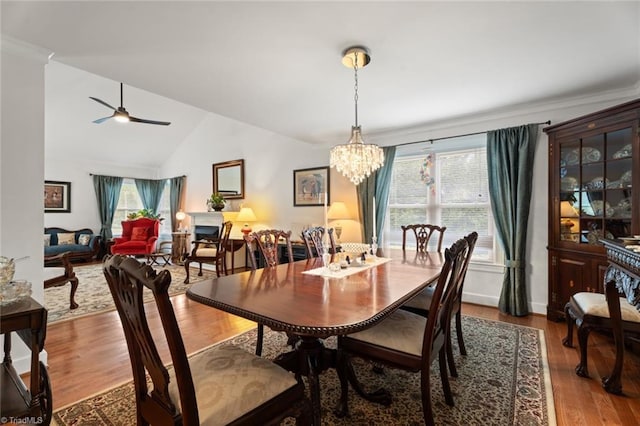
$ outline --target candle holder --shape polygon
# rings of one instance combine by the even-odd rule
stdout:
[[[371,251],[372,256],[377,256],[378,245],[377,244],[377,239],[374,235],[374,237],[372,237]]]
[[[331,254],[327,252],[326,251],[323,255],[322,253],[322,258],[323,266],[328,269],[330,262]]]

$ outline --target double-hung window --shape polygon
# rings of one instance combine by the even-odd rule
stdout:
[[[451,139],[430,143],[402,146],[397,148],[391,181],[387,221],[388,242],[391,247],[400,247],[402,243],[402,234],[401,225],[414,224],[432,224],[446,227],[443,244],[443,248],[473,231],[478,232],[479,236],[473,256],[475,261],[497,262],[497,243],[494,232],[494,224],[489,197],[486,152],[486,134],[471,137]],[[407,245],[414,246],[415,238],[409,235]]]
[[[141,198],[136,187],[134,179],[125,178],[121,187],[119,199],[114,216],[112,226],[112,235],[117,236],[122,235],[122,227],[121,222],[125,220],[130,213],[134,213],[144,208]],[[161,239],[171,239],[170,200],[170,189],[169,180],[167,180],[163,189],[161,200],[159,205],[158,212],[164,220],[161,221],[159,231]]]

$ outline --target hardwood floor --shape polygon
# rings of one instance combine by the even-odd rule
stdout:
[[[640,425],[640,357],[626,351],[623,375],[624,396],[611,395],[602,390],[600,378],[607,374],[614,360],[613,343],[608,337],[593,333],[589,340],[589,368],[592,379],[581,378],[575,375],[574,368],[578,361],[578,350],[562,346],[561,341],[566,332],[566,324],[547,321],[544,316],[536,315],[520,318],[503,315],[497,309],[473,305],[463,304],[463,314],[543,329],[545,334],[558,425]],[[49,358],[49,372],[52,383],[54,410],[132,379],[126,344],[117,313],[113,311],[106,313],[53,324],[47,330],[46,348]],[[205,306],[190,300],[183,295],[172,298],[186,347],[189,353],[255,327],[255,323]],[[150,322],[152,330],[160,330],[160,323],[153,308],[150,312]],[[161,353],[168,358],[167,346],[159,346]]]

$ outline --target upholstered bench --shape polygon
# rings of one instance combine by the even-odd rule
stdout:
[[[70,259],[70,251],[52,256],[45,256],[44,263],[45,263],[44,272],[44,288],[56,287],[65,285],[67,282],[71,284],[70,295],[70,309],[75,309],[79,306],[75,301],[75,294],[77,290],[79,281],[74,272]]]

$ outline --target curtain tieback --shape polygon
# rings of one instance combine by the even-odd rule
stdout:
[[[508,268],[513,268],[524,269],[525,265],[521,261],[517,260],[506,260],[505,265]]]

